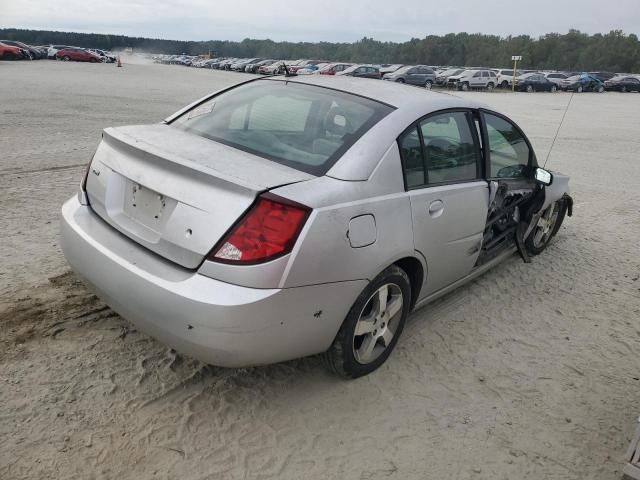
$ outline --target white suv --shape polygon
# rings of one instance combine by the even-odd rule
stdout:
[[[512,86],[513,80],[513,69],[504,69],[497,72],[497,77],[498,81],[497,85],[503,88],[507,88]],[[516,70],[516,77],[522,76],[522,72]]]
[[[449,77],[447,85],[461,90],[466,91],[473,88],[485,88],[492,90],[497,84],[497,76],[494,71],[482,69],[470,69],[464,71],[458,75]]]

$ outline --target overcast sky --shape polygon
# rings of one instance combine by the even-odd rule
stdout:
[[[628,33],[640,34],[640,0],[535,0],[531,1],[465,0],[230,0],[0,0],[0,27],[9,27],[69,31],[108,33],[181,40],[240,40],[247,38],[299,41],[355,41],[365,36],[387,41],[405,41],[413,37],[422,38],[427,35],[466,31],[504,35],[525,33],[535,36],[549,32],[564,33],[572,28],[591,33],[621,29]]]

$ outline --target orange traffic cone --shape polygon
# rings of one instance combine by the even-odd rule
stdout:
[[[118,54],[117,61],[117,67],[122,67],[122,65],[121,60],[119,55]]]

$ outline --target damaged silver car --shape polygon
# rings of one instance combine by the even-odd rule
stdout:
[[[109,306],[152,336],[179,351],[215,365],[234,367],[266,364],[322,353],[332,371],[352,379],[372,372],[386,361],[400,337],[409,313],[470,280],[518,251],[525,261],[545,250],[572,208],[567,176],[539,168],[533,148],[522,130],[506,116],[469,100],[385,82],[320,76],[258,78],[205,97],[158,124],[105,129],[79,193],[62,207],[62,245],[67,261]]]

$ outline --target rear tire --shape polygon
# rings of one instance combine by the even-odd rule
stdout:
[[[525,242],[525,247],[530,256],[534,256],[538,255],[544,251],[558,231],[562,224],[568,208],[567,200],[561,199],[549,206],[539,219],[536,225]]]
[[[492,91],[495,87],[495,85],[491,82],[490,81],[487,85],[487,89],[488,91]]]
[[[603,93],[605,89],[604,88],[601,84],[597,89],[598,94],[599,93]]]
[[[624,93],[627,91],[626,86],[623,85],[620,90],[623,94]]]
[[[396,265],[392,265],[379,274],[363,291],[358,297],[351,308],[330,348],[324,354],[324,360],[327,368],[339,376],[352,379],[371,373],[385,362],[393,350],[403,330],[411,305],[411,288],[409,278],[405,271]]]
[[[425,87],[427,90],[431,90],[433,86],[433,82],[429,80],[427,82],[426,80]]]

